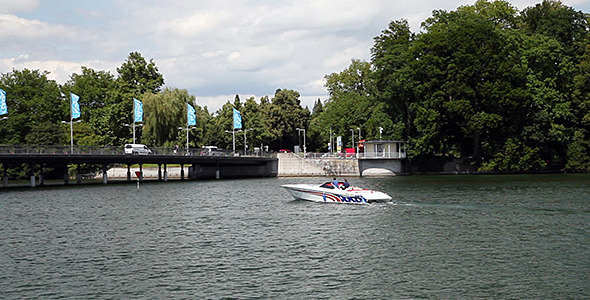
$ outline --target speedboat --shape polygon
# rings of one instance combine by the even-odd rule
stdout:
[[[362,204],[384,202],[391,202],[392,197],[382,192],[366,189],[351,186],[345,189],[336,188],[329,182],[320,185],[314,184],[288,184],[282,185],[295,199],[308,200],[306,201],[333,203],[341,203]]]

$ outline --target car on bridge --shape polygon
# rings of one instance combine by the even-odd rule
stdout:
[[[215,146],[203,146],[201,153],[202,156],[226,156],[227,154],[225,150],[218,148]]]
[[[146,145],[140,144],[126,144],[124,147],[125,154],[142,155],[149,155],[153,154],[152,150],[148,147]]]

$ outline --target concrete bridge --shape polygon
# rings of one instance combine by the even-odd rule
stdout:
[[[122,148],[106,147],[77,147],[73,148],[60,146],[0,146],[0,162],[3,166],[3,187],[8,185],[7,169],[12,166],[19,166],[27,163],[30,169],[29,176],[32,188],[37,185],[36,181],[39,177],[39,183],[43,184],[43,169],[52,168],[64,174],[64,184],[69,184],[68,165],[76,165],[76,181],[79,185],[82,180],[80,164],[97,164],[102,165],[103,183],[108,184],[108,171],[111,165],[127,165],[127,180],[132,180],[131,165],[139,165],[138,179],[143,181],[142,170],[143,164],[153,164],[158,165],[158,181],[168,181],[167,166],[173,164],[181,166],[181,180],[190,179],[211,179],[257,177],[276,177],[278,173],[278,158],[267,156],[232,156],[228,155],[214,156],[206,156],[196,152],[201,149],[191,149],[187,152],[181,151],[176,154],[172,148],[153,148],[156,154],[150,155],[125,155]]]

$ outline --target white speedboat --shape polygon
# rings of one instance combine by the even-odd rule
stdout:
[[[294,198],[308,201],[332,203],[347,203],[362,204],[380,202],[391,202],[392,197],[382,192],[350,186],[346,189],[334,188],[330,182],[328,182],[321,185],[313,184],[290,184],[282,185]]]

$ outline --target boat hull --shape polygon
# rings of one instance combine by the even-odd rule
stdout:
[[[296,199],[316,202],[333,203],[366,204],[368,203],[385,202],[390,202],[392,198],[388,195],[384,193],[376,191],[356,188],[350,188],[346,190],[334,189],[320,187],[316,185],[306,184],[290,184],[286,185],[281,185]]]

